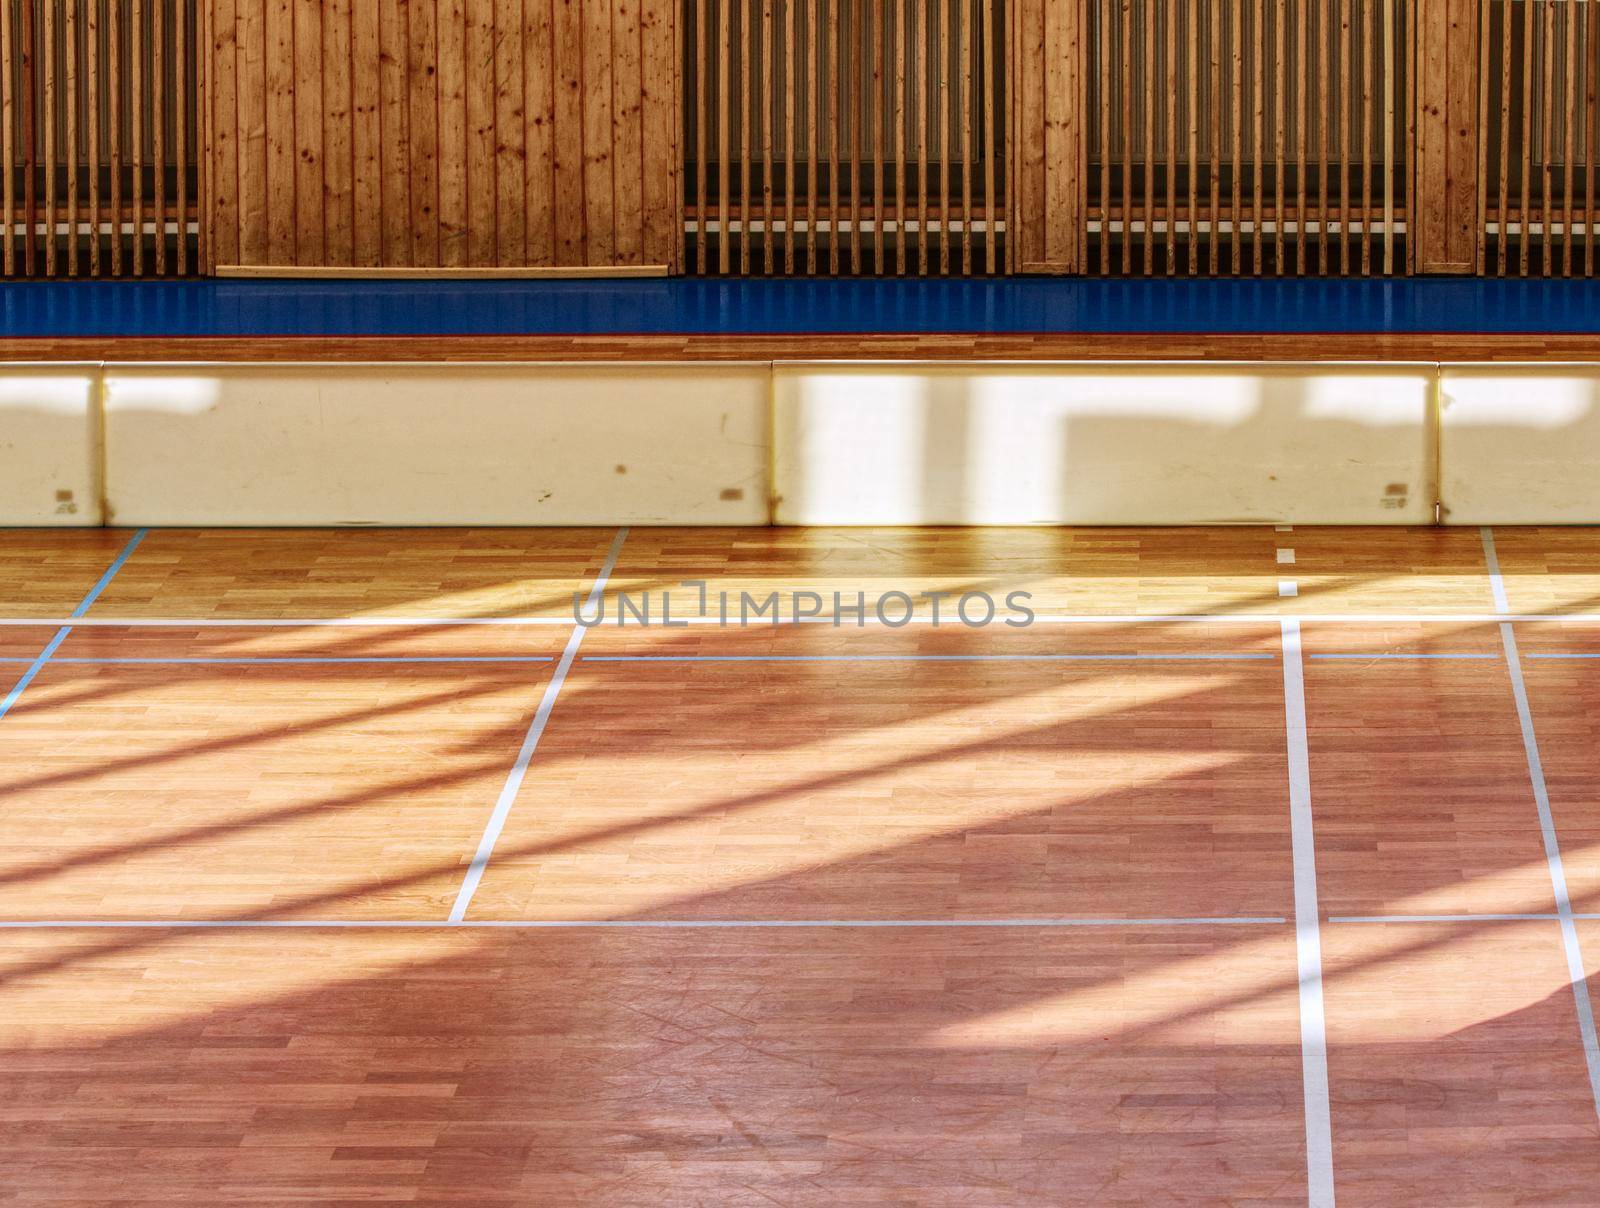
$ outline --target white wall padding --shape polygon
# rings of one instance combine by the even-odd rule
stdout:
[[[0,365],[0,525],[96,525],[102,523],[98,484],[98,420],[93,403],[99,367],[91,365]]]
[[[1442,370],[1440,432],[1441,496],[1446,522],[1459,524],[1600,523],[1600,365],[1445,365]]]
[[[388,365],[109,366],[106,381],[106,473],[109,510],[118,524],[275,524],[758,524],[767,521],[769,371],[766,366],[644,365]]]
[[[799,365],[777,367],[774,441],[778,522],[792,524],[1188,524],[1241,522],[1428,523],[1434,510],[1429,391],[1434,370],[1426,365],[1202,365],[1153,363],[935,366]]]

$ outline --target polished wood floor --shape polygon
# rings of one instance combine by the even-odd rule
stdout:
[[[1600,946],[1600,529],[1495,530],[1496,577],[1477,529],[681,530],[0,531],[0,1205],[966,1205],[1301,1204],[1382,1205],[1593,1204],[1600,1181],[1600,1050],[1592,1035]],[[738,623],[742,601],[828,612],[836,592],[868,622]],[[608,624],[575,627],[572,595],[599,588]],[[960,596],[997,601],[994,624],[962,624]],[[876,603],[904,592],[918,619],[885,624]],[[1034,624],[1006,626],[1010,592],[1027,592]],[[652,625],[615,625],[621,594],[651,613]],[[1317,1028],[1326,1028],[1326,1090],[1315,1080]]]

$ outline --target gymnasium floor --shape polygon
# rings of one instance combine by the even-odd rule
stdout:
[[[1600,1167],[1594,1015],[1582,975],[1600,967],[1600,530],[1294,529],[1192,530],[11,531],[0,533],[0,955],[0,1203],[561,1205],[1314,1203],[1439,1205],[1594,1202]],[[847,623],[576,627],[571,597],[671,592],[675,620],[694,612],[706,593],[797,593],[1031,592],[1032,626]]]

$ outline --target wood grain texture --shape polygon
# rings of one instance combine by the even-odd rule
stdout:
[[[1479,0],[1420,0],[1416,13],[1418,79],[1416,87],[1417,191],[1419,202],[1414,235],[1419,273],[1471,273],[1478,269],[1482,219],[1479,213]]]
[[[0,994],[1,1088],[16,1101],[11,1139],[1,1147],[18,1193],[185,1204],[231,1205],[292,1194],[486,1205],[753,1203],[802,1197],[826,1203],[1070,1203],[1088,1186],[1133,1203],[1198,1196],[1284,1203],[1304,1180],[1295,1004],[1293,934],[1285,927],[1242,940],[1231,928],[1172,933],[1138,927],[1127,932],[997,936],[973,931],[490,935],[481,932],[281,935],[3,936],[0,963],[15,973]],[[71,1148],[76,1136],[116,1136],[115,1154]]]
[[[1287,335],[1015,334],[949,334],[785,335],[408,336],[206,337],[93,337],[0,339],[0,357],[13,360],[130,361],[442,361],[808,361],[834,359],[894,359],[947,361],[1026,360],[1177,360],[1271,362],[1363,361],[1486,362],[1600,362],[1600,335],[1417,334],[1393,335],[1335,334]]]
[[[357,0],[320,4],[305,0],[210,0],[224,33],[206,47],[215,134],[211,154],[221,174],[241,155],[235,186],[210,193],[204,219],[224,265],[330,267],[594,267],[676,265],[682,202],[678,194],[677,6],[657,0]],[[245,150],[259,140],[259,161]]]

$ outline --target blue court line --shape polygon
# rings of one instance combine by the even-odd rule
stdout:
[[[1572,659],[1589,660],[1600,659],[1600,653],[1570,652],[1530,653],[1525,652],[1523,657],[1534,659]]]
[[[783,662],[983,662],[998,661],[1047,662],[1197,661],[1272,660],[1277,657],[1269,653],[1175,653],[1171,654],[970,654],[766,655],[627,655],[581,656],[582,661],[613,663],[676,663],[699,662],[732,663]]]
[[[1356,660],[1379,659],[1402,660],[1498,660],[1501,656],[1496,653],[1313,653],[1307,657],[1313,659],[1336,660]]]
[[[1281,925],[1288,921],[1285,917],[1257,916],[1209,917],[962,919],[813,919],[791,920],[742,919],[498,920],[311,920],[289,919],[253,920],[205,920],[183,919],[157,920],[0,920],[0,930],[65,929],[521,929],[775,929],[1036,928]]]
[[[51,660],[57,664],[78,665],[192,665],[367,664],[390,665],[423,664],[534,664],[554,662],[551,656],[392,656],[346,657],[285,656],[279,657],[198,657],[175,656],[171,657],[67,657]],[[32,661],[24,658],[2,658],[0,663],[24,663]]]
[[[1562,917],[1555,913],[1517,913],[1513,912],[1497,913],[1368,915],[1346,916],[1328,916],[1329,923],[1358,923],[1362,924],[1515,921],[1557,921]],[[1598,917],[1575,914],[1574,918]]]
[[[71,632],[71,625],[60,627],[41,652],[32,661],[0,703],[0,719],[4,718]],[[149,529],[139,529],[131,538],[70,615],[74,619],[83,617],[144,539]]]

